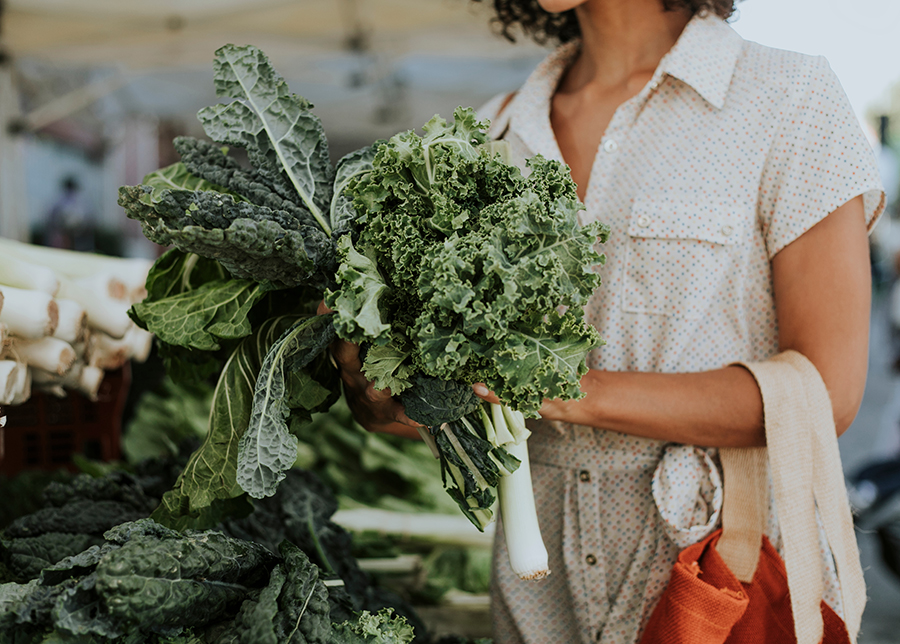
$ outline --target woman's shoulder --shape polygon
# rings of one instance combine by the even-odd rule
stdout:
[[[815,86],[833,86],[834,90],[843,92],[835,75],[825,57],[808,54],[766,46],[752,41],[746,41],[742,56],[738,59],[736,77],[757,85],[762,85],[767,89],[781,90],[789,94],[802,93]]]

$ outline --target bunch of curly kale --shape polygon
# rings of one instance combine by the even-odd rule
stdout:
[[[508,159],[505,145],[491,143],[470,109],[457,109],[452,125],[436,117],[425,126],[423,136],[408,132],[352,153],[332,167],[323,128],[306,100],[292,93],[258,48],[226,46],[217,51],[215,78],[218,94],[238,100],[203,109],[198,115],[214,144],[186,138],[175,140],[182,162],[148,175],[142,185],[120,189],[120,202],[153,242],[176,247],[157,262],[148,281],[148,299],[132,308],[133,318],[160,338],[172,372],[190,378],[219,372],[209,435],[153,518],[169,524],[201,515],[216,503],[247,493],[255,497],[271,496],[296,458],[298,426],[339,397],[339,381],[323,350],[336,336],[367,345],[363,371],[379,385],[403,396],[411,415],[434,429],[450,494],[479,528],[490,515],[491,489],[520,464],[495,437],[470,383],[484,381],[512,408],[534,416],[544,397],[576,398],[587,352],[601,343],[595,331],[583,321],[582,307],[600,281],[593,269],[604,260],[593,248],[609,234],[599,223],[579,226],[576,189],[564,165],[535,157],[526,178]],[[229,157],[226,145],[245,148],[250,168]],[[334,315],[314,316],[315,303],[324,296]],[[438,429],[458,420],[462,425],[437,437]]]

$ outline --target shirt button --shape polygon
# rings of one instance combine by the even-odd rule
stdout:
[[[609,153],[613,153],[618,149],[618,145],[616,141],[612,139],[607,139],[603,144],[603,148],[605,152]]]
[[[589,482],[591,478],[590,473],[586,470],[582,470],[579,474],[579,478],[581,482]]]
[[[727,237],[732,235],[734,231],[734,229],[731,225],[726,225],[721,229],[721,233],[722,235]]]
[[[658,80],[653,80],[649,83],[649,87],[651,91],[655,91],[659,86],[660,84]]]
[[[597,557],[592,554],[588,554],[585,559],[587,564],[592,566],[597,564]]]
[[[650,219],[647,215],[642,215],[637,218],[636,222],[639,227],[644,228],[648,227],[650,224]]]

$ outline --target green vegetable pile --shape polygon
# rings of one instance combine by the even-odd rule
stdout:
[[[42,570],[40,577],[25,584],[0,584],[0,644],[20,644],[50,641],[64,643],[108,642],[210,644],[344,644],[412,642],[413,628],[386,608],[375,615],[365,610],[354,619],[332,624],[328,589],[319,576],[319,570],[299,548],[284,540],[279,547],[280,556],[253,542],[236,539],[216,531],[173,531],[147,519],[118,525],[104,533],[102,542]]]
[[[375,585],[353,557],[350,534],[330,520],[338,505],[331,491],[311,473],[292,469],[276,495],[260,501],[210,531],[174,531],[145,518],[158,500],[150,496],[157,477],[164,477],[169,465],[161,460],[138,463],[133,475],[117,469],[97,478],[82,474],[65,483],[50,483],[43,492],[44,507],[9,524],[0,536],[0,557],[7,579],[0,578],[0,642],[38,642],[52,630],[54,641],[73,643],[119,641],[142,644],[161,642],[305,642],[412,641],[412,625],[418,641],[428,641],[426,631],[414,612],[399,596]],[[297,625],[298,611],[311,597],[285,596],[290,583],[278,577],[283,574],[316,590],[319,606],[300,621],[300,632],[325,629],[320,639],[294,639],[277,623]],[[388,606],[406,619],[389,619],[406,639],[355,639],[341,632],[384,620]],[[275,608],[259,608],[268,598],[277,597],[283,615],[272,623]],[[331,622],[346,623],[331,634]],[[280,593],[263,589],[278,584]],[[264,635],[273,627],[276,635]]]
[[[148,175],[141,186],[122,187],[119,202],[153,242],[174,247],[156,263],[147,281],[148,299],[132,308],[133,320],[159,337],[173,378],[189,379],[219,373],[207,437],[153,517],[165,525],[202,527],[227,515],[227,502],[246,493],[258,499],[272,495],[297,457],[298,436],[315,413],[329,408],[339,396],[339,378],[324,349],[337,337],[365,345],[364,372],[380,386],[402,396],[410,416],[427,425],[440,458],[446,490],[480,529],[490,519],[495,487],[519,466],[527,452],[507,450],[527,436],[522,413],[535,417],[544,397],[577,398],[587,352],[601,341],[583,318],[582,307],[600,280],[594,269],[604,258],[593,247],[609,234],[602,224],[579,225],[576,189],[564,165],[537,157],[530,160],[527,177],[508,161],[506,144],[492,143],[470,109],[456,109],[452,125],[437,117],[425,125],[423,136],[409,131],[347,155],[332,168],[324,131],[307,100],[292,93],[258,48],[228,46],[218,50],[214,70],[218,95],[236,100],[200,110],[199,117],[212,143],[185,137],[174,141],[183,161]],[[490,411],[471,391],[472,382],[486,382],[509,407]],[[228,155],[229,146],[245,149],[249,168]],[[324,297],[334,314],[314,316],[316,304]]]

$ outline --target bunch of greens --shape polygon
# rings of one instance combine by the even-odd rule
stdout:
[[[176,246],[155,265],[147,282],[149,297],[131,310],[133,318],[163,341],[172,374],[200,376],[220,371],[207,438],[153,517],[168,524],[219,517],[226,500],[246,492],[257,498],[270,496],[296,458],[300,428],[338,397],[336,369],[322,355],[335,336],[367,345],[363,370],[379,386],[401,396],[409,415],[430,428],[422,433],[440,457],[446,490],[479,529],[490,520],[495,488],[525,515],[524,524],[506,533],[537,533],[530,488],[523,412],[534,417],[544,397],[577,398],[587,352],[601,343],[580,309],[600,281],[593,268],[604,260],[593,248],[609,234],[602,224],[579,226],[575,186],[563,165],[534,157],[527,178],[508,160],[505,144],[490,143],[471,109],[456,109],[452,125],[437,117],[425,126],[423,137],[409,131],[348,155],[332,169],[325,134],[308,101],[293,94],[257,48],[225,46],[216,53],[216,92],[235,101],[201,110],[199,117],[214,144],[186,138],[175,140],[182,162],[148,175],[142,185],[120,189],[120,202],[153,242]],[[507,405],[488,407],[471,392],[471,384],[480,381],[493,388]],[[312,306],[323,294],[335,314],[311,316]],[[225,145],[245,148],[250,168],[230,158]],[[546,556],[542,564],[525,575],[546,575]]]
[[[262,546],[213,531],[177,533],[148,519],[118,525],[103,535],[103,542],[44,569],[38,578],[26,584],[0,584],[0,644],[31,644],[47,640],[72,643],[124,641],[140,644],[175,642],[202,644],[332,644],[374,642],[412,642],[412,627],[386,609],[374,615],[366,611],[341,624],[332,624],[328,588],[319,577],[319,570],[301,550],[286,540],[279,545],[280,557]]]

